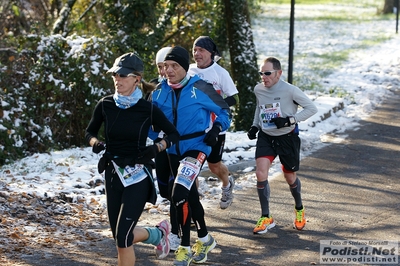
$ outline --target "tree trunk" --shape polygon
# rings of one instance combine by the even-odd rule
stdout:
[[[249,16],[249,12],[246,0],[224,0],[226,21],[227,25],[229,50],[230,50],[231,68],[232,77],[236,84],[239,94],[240,102],[236,109],[234,124],[235,130],[247,130],[251,127],[254,116],[255,106],[255,97],[253,91],[254,86],[260,81],[258,71],[257,58]]]
[[[393,13],[393,9],[395,6],[395,2],[398,0],[385,0],[384,9],[383,7],[382,13],[384,14],[388,14]]]

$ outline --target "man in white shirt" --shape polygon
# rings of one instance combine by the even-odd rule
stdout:
[[[224,99],[229,106],[234,106],[239,102],[238,91],[228,71],[215,62],[220,58],[220,55],[217,46],[211,38],[207,36],[200,36],[194,41],[192,53],[196,63],[190,65],[188,73],[191,75],[197,74],[200,78],[213,85],[215,89]],[[213,173],[222,181],[222,195],[220,203],[220,208],[225,209],[230,206],[233,200],[233,195],[234,181],[233,176],[230,176],[228,168],[222,161],[222,157],[226,136],[225,131],[220,133],[217,144],[212,147],[212,151],[210,155],[207,159],[209,169]]]

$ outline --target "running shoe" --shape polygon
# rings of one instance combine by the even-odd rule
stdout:
[[[221,209],[225,209],[229,207],[232,203],[233,199],[233,189],[235,185],[235,182],[233,176],[229,176],[229,180],[230,186],[229,188],[222,188],[222,196],[220,202],[220,207]]]
[[[297,230],[301,230],[305,227],[306,223],[305,214],[305,209],[304,207],[300,210],[296,210],[295,208],[295,213],[296,217],[294,221],[294,226]]]
[[[177,250],[181,242],[181,240],[178,235],[171,233],[169,234],[170,250],[174,251]]]
[[[270,217],[263,217],[259,218],[258,222],[257,222],[256,226],[253,231],[254,234],[265,234],[268,230],[269,229],[273,228],[275,225],[274,218],[273,220],[272,216]]]
[[[210,235],[209,234],[209,239],[208,241],[204,243],[199,240],[196,240],[196,243],[193,245],[192,250],[194,252],[193,257],[193,262],[196,263],[202,263],[206,262],[207,258],[207,253],[212,250],[216,246],[216,242],[212,236]]]
[[[162,232],[162,236],[160,241],[158,245],[155,247],[156,257],[160,259],[164,258],[169,254],[170,250],[169,236],[170,232],[170,227],[171,229],[170,223],[166,220],[164,220],[155,226]]]
[[[177,250],[175,252],[175,259],[173,263],[174,266],[189,266],[192,260],[192,254],[188,249],[181,246],[179,246]]]

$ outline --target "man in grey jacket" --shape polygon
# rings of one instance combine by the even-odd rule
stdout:
[[[295,201],[295,212],[294,227],[298,230],[302,230],[306,224],[305,213],[305,209],[302,203],[301,192],[301,183],[295,172],[299,170],[300,156],[300,140],[299,135],[298,122],[306,120],[317,112],[317,108],[304,92],[298,88],[282,80],[281,79],[282,71],[280,61],[273,57],[269,57],[264,60],[259,73],[263,81],[255,86],[254,91],[256,98],[256,109],[252,126],[248,132],[249,139],[257,139],[256,150],[256,167],[257,187],[261,208],[261,215],[253,231],[254,234],[263,234],[275,226],[274,220],[269,211],[269,204],[270,188],[268,182],[268,172],[273,161],[278,155],[282,166],[282,170],[286,181],[289,185],[291,193]],[[298,112],[299,104],[303,108]]]

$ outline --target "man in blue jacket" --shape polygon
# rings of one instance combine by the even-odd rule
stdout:
[[[181,244],[175,252],[174,265],[189,265],[192,260],[196,263],[204,263],[207,259],[207,253],[215,247],[216,243],[213,237],[208,233],[204,217],[204,210],[199,198],[198,190],[195,181],[198,176],[203,165],[211,151],[211,147],[216,144],[220,132],[228,129],[231,121],[231,116],[229,107],[222,97],[215,90],[212,85],[202,80],[196,75],[192,76],[188,75],[189,63],[189,52],[181,46],[174,46],[166,55],[164,61],[164,67],[166,79],[162,81],[152,95],[153,103],[161,109],[178,130],[181,136],[180,141],[168,149],[171,170],[175,179],[170,183],[172,204],[176,208],[181,240]],[[192,218],[197,228],[198,239],[194,245],[190,248],[190,228]],[[216,120],[212,122],[212,113],[216,114]]]

